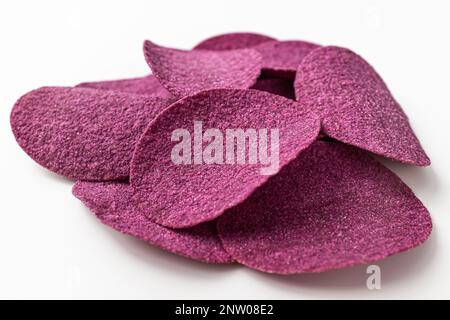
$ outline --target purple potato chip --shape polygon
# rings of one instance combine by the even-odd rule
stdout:
[[[115,80],[102,81],[94,82],[87,82],[79,84],[75,87],[81,87],[97,89],[102,90],[107,90],[130,93],[147,95],[167,99],[174,98],[159,82],[153,75],[149,75],[144,77],[127,79]]]
[[[282,78],[274,78],[270,77],[268,78],[261,78],[257,80],[257,82],[250,88],[254,89],[267,92],[285,97],[290,99],[295,100],[295,93],[293,84],[293,80]]]
[[[148,218],[164,226],[176,228],[185,228],[215,219],[227,209],[243,201],[272,174],[296,157],[299,153],[313,142],[319,133],[320,123],[316,115],[303,112],[296,102],[283,97],[256,90],[217,89],[204,92],[179,100],[163,112],[149,126],[136,146],[131,165],[130,182],[134,190],[133,198],[136,204]],[[234,139],[232,134],[239,132],[248,134],[248,140]],[[239,163],[236,154],[241,155]],[[231,142],[227,148],[227,140]]]
[[[261,70],[261,57],[259,53],[250,49],[243,49],[224,51],[219,51],[199,50],[187,51],[167,48],[159,46],[149,41],[145,41],[144,46],[144,51],[146,60],[155,75],[163,86],[176,97],[182,97],[194,94],[205,90],[222,88],[233,89],[246,89],[252,86],[256,82]]]
[[[317,141],[249,197],[246,201],[229,210],[217,220],[217,224],[220,237],[225,248],[237,262],[258,270],[271,273],[286,274],[309,272],[319,272],[362,263],[369,263],[420,245],[428,238],[432,228],[431,219],[426,209],[409,188],[393,173],[374,160],[363,151],[337,142]]]
[[[28,155],[41,165],[52,171],[71,179],[88,180],[111,180],[129,177],[130,162],[135,144],[150,121],[169,104],[166,99],[84,88],[44,87],[25,94],[16,103],[12,110],[10,119],[13,132],[18,143]]]
[[[193,49],[212,50],[230,50],[248,48],[265,42],[277,40],[271,37],[255,33],[226,33],[228,34],[223,34],[212,37],[205,40],[196,45]]]
[[[347,49],[332,46],[316,49],[304,59],[298,69],[294,86],[297,98],[302,107],[321,116],[324,134],[340,141],[404,163],[425,166],[429,165],[430,161],[421,146],[410,125],[407,117],[399,105],[392,96],[382,79],[370,65],[358,55]]]
[[[262,66],[263,72],[270,75],[281,76],[288,78],[294,78],[296,70],[304,58],[313,50],[320,47],[319,45],[313,43],[302,41],[273,41],[269,42],[266,42],[252,48],[262,54]]]
[[[150,221],[137,210],[133,206],[131,200],[131,191],[128,184],[117,183],[111,182],[107,183],[103,182],[94,183],[90,182],[77,182],[73,188],[73,194],[78,198],[105,224],[120,232],[136,237],[148,243],[159,247],[173,253],[197,260],[210,263],[228,263],[233,262],[231,258],[223,248],[217,234],[215,222],[211,222],[197,226],[191,229],[175,230],[166,228]]]

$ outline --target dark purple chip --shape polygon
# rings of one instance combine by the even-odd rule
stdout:
[[[205,90],[212,89],[226,88],[233,89],[246,89],[252,86],[256,82],[261,70],[261,57],[259,53],[250,49],[243,49],[224,51],[197,50],[187,51],[167,48],[159,46],[147,40],[144,45],[144,51],[147,62],[155,75],[163,86],[176,97],[182,97],[194,94]]]
[[[211,222],[197,226],[191,229],[175,230],[166,228],[150,221],[133,207],[131,199],[131,191],[128,184],[116,183],[101,183],[77,182],[73,188],[73,194],[78,198],[105,224],[120,232],[136,237],[152,245],[154,245],[173,253],[197,260],[210,263],[228,263],[233,262],[231,258],[223,248],[217,234],[215,222]]]
[[[364,263],[369,263],[420,245],[428,238],[432,228],[431,219],[426,209],[413,193],[397,176],[367,155],[364,151],[336,142],[317,141],[255,192],[244,202],[230,209],[217,220],[219,235],[225,248],[237,262],[258,270],[271,273],[286,274],[309,272],[319,272]]]
[[[263,72],[270,75],[286,77],[287,78],[293,78],[298,67],[304,58],[306,56],[313,50],[320,47],[319,45],[303,41],[273,41],[269,42],[265,42],[252,48],[261,54],[263,59],[262,66]]]
[[[102,81],[94,82],[87,82],[79,84],[75,87],[81,87],[97,89],[102,90],[109,90],[129,93],[140,94],[168,99],[174,98],[159,82],[153,75],[149,75],[144,77],[127,79],[115,80]]]
[[[130,163],[135,144],[147,125],[161,111],[169,105],[166,99],[108,91],[84,88],[44,87],[28,93],[20,98],[13,108],[10,119],[13,132],[18,143],[28,155],[41,165],[52,171],[71,179],[90,180],[111,180],[129,177]]]
[[[330,46],[317,49],[312,52],[304,59],[297,72],[295,83],[296,96],[302,107],[321,116],[324,134],[343,142],[401,162],[421,166],[428,166],[430,162],[413,131],[406,116],[400,106],[392,96],[382,79],[370,65],[362,58],[348,49]]]
[[[149,126],[136,147],[131,166],[130,182],[134,190],[133,200],[146,216],[158,223],[168,227],[179,228],[190,227],[215,218],[231,207],[246,199],[251,193],[314,141],[319,133],[320,123],[314,114],[304,113],[296,102],[283,97],[256,90],[244,90],[218,89],[204,92],[179,100],[166,110]],[[249,134],[241,140],[237,137],[239,132]],[[253,141],[253,148],[249,148],[249,141]],[[241,155],[240,162],[237,155]]]
[[[265,42],[277,40],[271,37],[259,34],[253,33],[229,33],[212,37],[205,40],[196,45],[193,49],[214,50],[230,50],[248,48]]]
[[[269,77],[267,78],[262,78],[258,79],[256,83],[251,88],[254,89],[267,92],[285,97],[294,100],[295,98],[295,93],[293,84],[293,80],[282,78]]]

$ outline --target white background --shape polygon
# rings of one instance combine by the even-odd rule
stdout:
[[[0,298],[283,298],[303,299],[318,298],[450,298],[450,120],[449,89],[450,59],[450,2],[446,1],[260,1],[227,0],[223,1],[81,1],[2,1],[0,8]],[[56,176],[33,162],[16,144],[9,125],[9,113],[16,99],[27,91],[45,85],[69,86],[84,81],[140,76],[149,72],[142,53],[142,41],[147,38],[163,45],[188,49],[207,36],[230,31],[255,31],[283,39],[299,39],[348,47],[364,56],[381,74],[407,113],[418,136],[432,160],[432,166],[424,169],[387,163],[416,193],[428,208],[433,218],[434,230],[428,242],[420,248],[387,259],[379,263],[382,271],[382,290],[368,291],[364,266],[318,274],[285,277],[268,275],[237,266],[216,266],[199,263],[170,254],[118,233],[100,224],[71,193],[72,182]]]

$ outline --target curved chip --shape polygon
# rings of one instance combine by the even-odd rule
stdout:
[[[92,82],[85,82],[77,85],[76,87],[80,87],[91,88],[101,90],[107,90],[146,95],[168,99],[174,98],[159,82],[153,75],[149,75],[144,77],[116,80],[112,80]]]
[[[194,94],[209,89],[223,88],[246,89],[252,86],[256,81],[260,73],[261,67],[261,57],[259,53],[250,49],[243,49],[224,51],[219,51],[199,50],[187,51],[167,48],[159,46],[149,41],[145,41],[144,46],[144,51],[146,60],[155,76],[157,77],[162,85],[176,97],[182,97]]]
[[[315,115],[303,113],[295,101],[257,90],[241,90],[219,89],[205,92],[179,100],[152,122],[138,143],[132,160],[130,182],[134,190],[133,198],[138,207],[152,220],[165,226],[176,228],[190,227],[215,218],[231,207],[246,199],[251,193],[314,141],[320,129],[320,123]]]
[[[244,32],[240,33],[230,33],[218,35],[207,39],[201,42],[194,47],[194,49],[211,50],[232,50],[237,49],[248,48],[265,42],[277,40],[271,37],[255,33],[247,33]]]
[[[317,49],[307,56],[299,67],[294,84],[297,98],[302,107],[321,116],[324,133],[329,136],[343,142],[404,163],[425,166],[430,164],[430,160],[422,148],[410,125],[407,117],[399,105],[392,96],[382,79],[370,65],[358,55],[347,49],[331,46]]]
[[[432,228],[431,219],[426,209],[413,193],[398,177],[362,151],[340,143],[317,141],[254,193],[244,202],[228,211],[217,220],[219,235],[225,248],[237,262],[258,270],[271,273],[286,274],[309,272],[318,272],[363,263],[369,263],[420,245],[428,238]]]
[[[269,42],[266,42],[252,48],[262,54],[262,68],[265,73],[289,78],[293,78],[298,67],[304,58],[313,50],[320,47],[319,45],[313,43],[302,41],[273,41]]]
[[[25,94],[17,101],[12,110],[10,119],[13,132],[18,143],[26,153],[38,163],[50,170],[71,179],[88,180],[111,180],[129,177],[130,162],[135,144],[149,122],[168,105],[166,99],[84,88],[50,87],[44,87]]]
[[[267,92],[285,97],[294,100],[295,98],[295,94],[294,90],[293,81],[289,79],[281,78],[270,77],[268,78],[262,78],[258,79],[256,83],[251,88],[254,89]]]
[[[169,229],[152,222],[146,218],[132,206],[131,199],[131,191],[129,185],[120,183],[109,183],[101,182],[97,183],[85,182],[77,182],[73,188],[73,194],[78,198],[105,224],[120,232],[136,237],[146,242],[176,254],[197,260],[210,263],[228,263],[233,262],[231,258],[223,248],[217,234],[215,222],[203,224],[190,229],[176,230]]]

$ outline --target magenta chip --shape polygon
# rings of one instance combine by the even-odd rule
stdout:
[[[358,55],[347,49],[331,46],[317,49],[310,53],[299,66],[294,84],[297,98],[302,107],[321,116],[324,134],[343,142],[404,163],[425,166],[429,165],[430,161],[421,146],[412,129],[406,116],[400,106],[392,96],[382,79],[370,65]]]
[[[238,262],[252,268],[269,273],[288,274],[308,272],[318,272],[363,263],[369,263],[420,245],[428,238],[432,228],[431,219],[426,209],[409,188],[394,174],[360,150],[337,142],[328,142],[318,141],[307,149],[242,203],[230,209],[218,219],[218,232],[226,251]]]
[[[289,78],[293,78],[298,67],[305,57],[313,50],[320,47],[319,45],[313,43],[302,41],[273,41],[269,42],[265,42],[257,46],[253,47],[253,49],[259,52],[262,56],[262,68],[264,72],[271,75],[282,76]]]
[[[13,132],[18,143],[28,155],[41,165],[52,171],[71,179],[90,180],[111,180],[129,177],[130,163],[135,144],[149,122],[169,104],[166,99],[84,88],[44,87],[25,94],[18,100],[13,108],[10,119]]]
[[[105,225],[109,226],[118,231],[138,238],[146,242],[176,254],[197,260],[210,263],[228,263],[232,262],[230,255],[224,250],[218,237],[215,222],[211,222],[200,225],[190,229],[175,230],[166,228],[150,221],[137,210],[133,207],[131,199],[131,191],[129,185],[120,183],[104,182],[93,183],[89,182],[77,182],[73,188],[73,194],[83,202]]]
[[[87,82],[79,84],[75,87],[81,87],[97,89],[102,90],[107,90],[145,95],[167,99],[172,99],[173,97],[159,82],[153,75],[149,75],[144,77],[127,79],[116,80],[112,80],[93,82]]]
[[[224,51],[219,51],[199,50],[187,51],[167,48],[159,46],[147,40],[144,44],[144,51],[146,60],[156,77],[164,87],[176,97],[182,97],[194,94],[205,90],[214,89],[246,89],[252,86],[256,82],[261,70],[261,57],[259,53],[250,49],[243,49]]]
[[[271,37],[255,33],[228,33],[209,38],[201,42],[194,47],[194,49],[211,50],[230,50],[248,48],[265,42],[277,40]]]
[[[166,110],[149,126],[136,147],[131,166],[130,182],[134,190],[133,200],[146,216],[155,222],[168,227],[184,228],[215,219],[226,210],[246,199],[255,189],[263,184],[273,174],[293,159],[316,139],[320,129],[320,122],[314,114],[303,112],[297,102],[279,96],[256,90],[242,90],[220,89],[205,92],[179,100]],[[238,144],[239,132],[248,134],[248,139]]]

